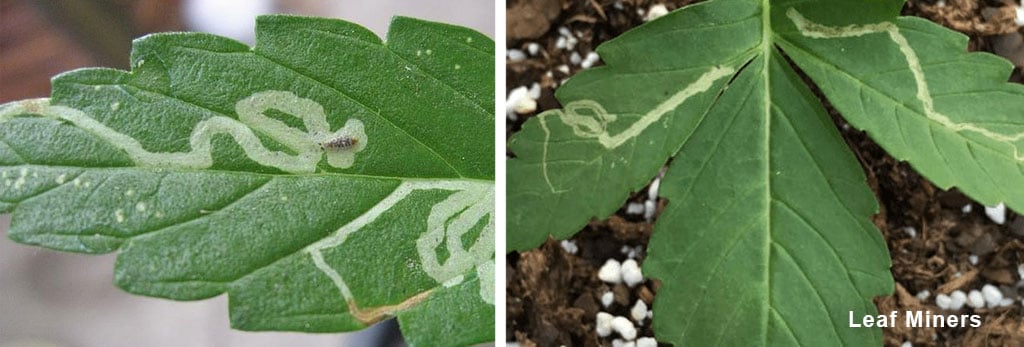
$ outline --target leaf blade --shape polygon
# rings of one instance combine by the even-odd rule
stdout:
[[[701,124],[663,180],[662,190],[670,202],[658,222],[644,267],[650,277],[661,279],[663,291],[659,291],[654,307],[661,320],[653,321],[659,338],[672,342],[705,345],[773,344],[787,336],[802,345],[859,345],[880,341],[880,332],[872,329],[851,329],[845,326],[845,309],[860,314],[873,314],[875,309],[870,297],[891,292],[891,279],[886,276],[889,265],[885,244],[867,217],[877,209],[857,164],[822,109],[776,51],[770,58],[758,57],[739,74],[705,122]],[[826,216],[845,211],[849,217],[837,221]],[[690,276],[678,276],[679,264],[686,264]],[[855,269],[872,275],[864,279],[854,274]]]
[[[520,250],[535,247],[549,235],[563,239],[584,225],[590,218],[609,215],[619,207],[630,191],[650,180],[668,157],[675,153],[704,116],[708,108],[728,82],[728,76],[750,58],[759,39],[757,27],[760,23],[755,6],[745,1],[718,1],[713,4],[702,3],[643,26],[603,45],[598,50],[609,66],[596,68],[576,76],[556,92],[568,111],[550,111],[537,117],[540,121],[526,122],[522,131],[510,140],[510,147],[517,157],[508,163],[509,184],[516,187],[508,191],[508,250]],[[736,46],[708,46],[709,54],[693,60],[668,59],[674,51],[650,48],[665,46],[665,39],[680,47],[697,46],[709,36],[736,41]],[[636,55],[636,51],[657,52],[659,60]],[[660,64],[614,64],[618,61],[656,61]],[[693,26],[701,35],[679,30],[680,26]],[[586,117],[596,115],[599,121],[585,121]],[[645,41],[649,36],[658,38],[657,42]],[[712,54],[719,54],[722,60],[715,61]],[[707,28],[722,28],[724,32],[716,32]],[[558,198],[537,199],[551,194]],[[573,152],[586,153],[576,157]]]
[[[780,37],[786,27],[774,24],[792,6],[814,11],[837,5],[850,13],[837,21],[842,24],[894,18],[897,1],[883,1],[866,8],[858,2],[761,2],[709,1],[681,10],[653,22],[700,28],[701,20],[675,21],[689,13],[702,13],[701,19],[753,13],[753,24],[742,33],[711,47],[718,52],[742,52],[709,59],[736,68],[730,79],[707,103],[685,105],[699,112],[672,114],[672,118],[689,117],[690,130],[675,128],[674,150],[646,154],[651,162],[674,160],[659,186],[669,203],[655,226],[644,268],[648,275],[663,281],[654,305],[654,326],[658,339],[678,345],[760,345],[764,344],[851,345],[877,344],[881,337],[878,329],[852,329],[846,325],[846,311],[872,315],[876,310],[870,297],[892,292],[888,253],[880,234],[867,218],[878,209],[858,165],[825,112],[780,52],[788,52]],[[580,228],[587,218],[612,214],[630,190],[640,187],[657,172],[657,165],[632,165],[637,172],[585,173],[560,179],[580,185],[569,197],[560,195],[548,172],[537,168],[542,161],[557,166],[577,167],[602,156],[593,156],[584,132],[564,129],[584,125],[600,129],[607,112],[590,112],[592,122],[561,120],[560,115],[572,112],[574,97],[600,96],[598,107],[627,95],[624,110],[608,114],[644,114],[643,107],[635,104],[632,90],[611,85],[600,88],[593,80],[616,81],[604,72],[645,65],[664,50],[679,54],[679,47],[637,47],[635,53],[605,57],[609,68],[583,72],[572,79],[588,83],[567,83],[557,94],[569,110],[545,113],[523,125],[523,131],[512,138],[511,147],[517,158],[509,161],[509,249],[529,248],[549,234],[564,239]],[[698,78],[683,75],[679,80],[655,82],[689,85]],[[681,61],[706,58],[693,53],[682,53]],[[572,198],[584,201],[573,207],[561,201]],[[546,147],[554,139],[562,142],[560,147]],[[639,42],[647,38],[637,34],[629,39]],[[686,266],[687,276],[680,276],[680,266]],[[648,93],[647,97],[664,97],[661,93]],[[543,223],[517,219],[544,219]]]
[[[833,27],[815,25],[812,19],[805,18],[798,12],[789,12],[788,17],[795,29],[781,41],[796,63],[804,69],[852,125],[867,132],[888,152],[898,159],[906,161],[941,188],[948,189],[954,186],[986,205],[995,205],[1001,202],[1016,210],[1024,208],[1024,146],[1024,112],[1024,87],[1006,82],[1011,66],[1005,60],[981,53],[963,53],[967,38],[920,19],[908,18],[876,23],[834,32]],[[836,56],[835,51],[823,49],[835,45],[845,45],[855,52],[867,44],[892,59],[865,64]],[[1000,103],[978,102],[992,99]],[[967,105],[986,105],[983,109]],[[860,93],[846,93],[855,89]]]
[[[0,190],[0,208],[13,213],[12,240],[69,251],[92,253],[119,252],[115,270],[115,284],[129,292],[179,300],[196,300],[228,293],[233,327],[249,330],[349,331],[416,309],[415,317],[451,308],[450,288],[478,287],[471,295],[461,293],[460,304],[476,314],[493,309],[493,288],[477,284],[492,282],[493,268],[493,106],[483,102],[493,95],[493,60],[483,47],[494,46],[490,39],[469,29],[398,17],[386,44],[363,27],[342,21],[288,16],[268,16],[258,19],[256,48],[214,35],[187,33],[149,35],[134,42],[131,72],[103,69],[81,69],[55,77],[53,97],[0,105],[0,170],[7,180]],[[484,342],[493,338],[493,321],[452,316],[435,318],[434,325],[471,324],[458,343]],[[418,45],[451,48],[411,60],[408,48]],[[321,144],[345,137],[336,150]],[[458,129],[458,136],[450,136],[444,129]],[[425,334],[421,329],[405,330],[409,334]]]

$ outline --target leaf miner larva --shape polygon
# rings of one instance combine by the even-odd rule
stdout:
[[[325,150],[344,150],[356,146],[359,142],[358,138],[346,135],[343,135],[337,138],[332,139],[321,144],[321,148]]]

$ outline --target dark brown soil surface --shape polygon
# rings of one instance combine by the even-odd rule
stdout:
[[[908,341],[915,346],[1024,346],[1024,312],[1017,265],[1024,263],[1024,217],[1009,213],[1007,225],[996,225],[984,214],[984,208],[956,191],[942,191],[916,173],[909,165],[893,159],[862,133],[846,126],[832,108],[828,108],[860,161],[882,209],[872,220],[885,236],[893,261],[892,273],[896,281],[896,293],[874,299],[881,312],[915,310],[941,311],[935,304],[935,295],[977,289],[986,284],[996,285],[1017,302],[1009,307],[973,309],[965,306],[963,311],[981,315],[984,323],[980,328],[909,329],[900,327],[884,329],[885,346],[899,346]],[[638,298],[650,305],[659,285],[649,280],[633,289],[620,284],[611,287],[597,278],[597,271],[608,258],[624,260],[623,246],[641,248],[636,260],[642,263],[653,225],[637,215],[628,215],[624,208],[604,221],[593,221],[572,239],[580,251],[571,255],[556,241],[550,240],[535,251],[507,254],[507,336],[525,346],[610,346],[610,339],[599,338],[594,329],[596,312],[602,311],[629,317],[629,309]],[[507,65],[507,90],[538,83],[542,88],[536,113],[560,106],[552,94],[560,82],[581,69],[570,62],[570,50],[555,48],[561,26],[581,35],[574,51],[584,56],[601,43],[643,23],[643,15],[636,10],[648,10],[652,4],[663,3],[670,11],[695,1],[623,0],[619,9],[613,0],[563,0],[557,9],[542,0],[510,0],[507,6],[509,26],[508,48],[526,50],[530,43],[540,44],[540,54]],[[1022,32],[1006,29],[1003,1],[949,0],[944,8],[932,2],[912,1],[904,8],[904,14],[922,16],[971,36],[970,50],[990,51],[1011,59],[1017,66],[1010,80],[1021,83],[1021,67],[1024,63],[1024,49],[1005,43]],[[507,135],[513,134],[532,113],[507,121]],[[614,304],[603,309],[599,296],[610,290],[614,295]],[[647,322],[637,336],[654,336]],[[512,21],[529,17],[532,23],[520,26]],[[646,193],[637,193],[630,201],[642,202]],[[931,294],[923,301],[915,296],[925,290]],[[570,68],[567,74],[558,70],[562,64]],[[976,265],[970,262],[971,255],[976,255]],[[971,212],[963,212],[965,205],[971,206]],[[914,237],[906,228],[914,228]],[[659,209],[667,203],[661,199]]]

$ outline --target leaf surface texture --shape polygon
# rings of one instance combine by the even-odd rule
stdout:
[[[508,251],[535,247],[547,237],[569,238],[591,219],[612,215],[630,194],[644,186],[671,159],[670,167],[661,182],[660,195],[669,201],[656,224],[644,265],[645,274],[663,281],[654,305],[654,330],[659,340],[681,346],[784,345],[871,345],[881,343],[880,329],[849,329],[849,315],[876,314],[870,298],[893,291],[889,257],[883,238],[868,218],[879,209],[859,165],[818,100],[792,65],[800,68],[853,126],[864,130],[896,157],[908,161],[921,173],[944,188],[955,186],[986,205],[1004,202],[1013,209],[1024,209],[1024,168],[1020,159],[1024,143],[1024,88],[1005,82],[1012,66],[992,55],[963,52],[967,38],[920,19],[897,17],[902,1],[764,1],[714,0],[692,5],[636,28],[597,48],[606,66],[579,73],[555,93],[565,108],[546,112],[527,122],[509,143],[516,158],[509,160]]]
[[[116,285],[132,293],[181,300],[196,300],[228,293],[232,326],[243,330],[350,331],[398,315],[407,341],[415,345],[464,345],[493,340],[493,180],[493,40],[469,29],[399,17],[392,22],[386,42],[359,25],[337,20],[267,15],[257,19],[257,43],[254,48],[223,37],[194,33],[154,34],[134,41],[131,72],[106,69],[77,69],[54,78],[52,97],[0,105],[0,210],[12,213],[11,239],[24,243],[72,252],[93,253],[119,252],[115,270]]]

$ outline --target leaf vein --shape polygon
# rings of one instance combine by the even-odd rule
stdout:
[[[368,105],[343,92],[339,89],[331,85],[303,73],[296,69],[281,62],[276,61],[269,57],[259,52],[254,50],[255,56],[261,57],[269,61],[293,72],[294,73],[328,88],[332,90],[339,95],[359,105],[369,112],[376,115],[380,119],[388,123],[395,129],[419,145],[423,147],[433,156],[434,156],[447,166],[461,178],[466,177],[458,170],[451,163],[432,147],[428,146],[419,139],[413,136],[404,129],[400,127],[390,119],[382,115],[378,110],[370,108]]]
[[[789,252],[786,248],[777,242],[772,241],[772,244],[779,249],[781,255],[785,256],[799,271],[797,273],[801,276],[799,276],[807,285],[811,289],[820,305],[825,311],[827,317],[826,321],[828,321],[834,335],[833,338],[838,339],[839,344],[846,347],[846,342],[839,338],[841,335],[835,322],[832,318],[833,315],[829,307],[823,298],[823,296],[817,287],[811,282],[805,269],[800,264]]]
[[[177,226],[207,218],[216,214],[221,211],[230,207],[263,188],[275,179],[271,178],[261,183],[248,192],[228,202],[222,206],[209,210],[210,212],[193,218],[189,218],[161,227],[151,230],[128,236],[126,237],[131,239],[158,232],[164,231]]]
[[[11,151],[17,158],[19,162],[24,164],[28,164],[28,161],[26,160],[24,155],[20,153],[21,152],[4,139],[0,138],[0,143],[3,143],[7,148],[11,149]]]
[[[433,75],[418,65],[408,60],[403,56],[394,51],[385,43],[382,47],[393,53],[394,57],[405,63],[416,67],[416,71],[440,84],[445,87],[465,101],[474,106],[483,114],[492,114],[485,107],[477,103],[467,95],[460,91],[453,85],[449,82],[439,78]],[[300,30],[309,32],[320,33],[327,36],[338,37],[357,42],[360,46],[377,48],[378,45],[359,40],[355,40],[349,37],[331,32],[308,28]],[[261,56],[263,55],[257,52],[256,54]]]
[[[803,224],[809,229],[813,231],[815,236],[816,236],[828,246],[829,253],[844,269],[844,276],[858,295],[858,297],[866,297],[861,291],[851,276],[850,277],[851,268],[839,254],[834,244],[822,234],[821,230],[813,225],[808,218],[795,209],[792,205],[781,199],[777,198],[773,198],[773,201],[777,202],[784,208],[789,211]]]
[[[84,174],[84,172],[79,172],[79,173],[61,183],[37,193],[25,197],[20,200],[14,201],[8,201],[14,203],[23,203],[49,193],[54,190],[70,183],[75,179]]]
[[[795,333],[781,314],[774,306],[769,305],[768,310],[775,316],[777,321],[781,322],[782,325],[793,341],[798,342],[800,340],[796,337]],[[769,342],[768,344],[766,339],[766,345],[771,345]]]

